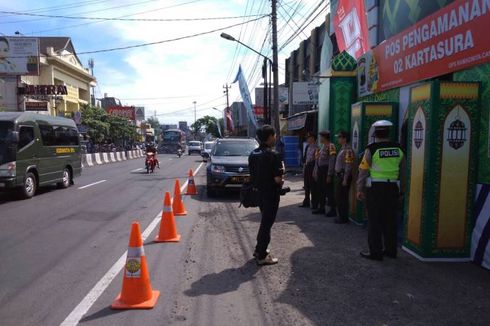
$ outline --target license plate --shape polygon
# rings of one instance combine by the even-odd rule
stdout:
[[[232,182],[241,183],[245,183],[249,181],[249,177],[232,177]]]

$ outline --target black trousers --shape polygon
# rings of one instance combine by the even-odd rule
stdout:
[[[396,255],[397,251],[397,208],[399,196],[399,189],[397,183],[379,182],[373,182],[371,187],[367,188],[366,199],[368,218],[368,241],[370,253],[375,256],[381,256],[383,253],[383,246],[386,253],[390,255]]]
[[[328,205],[330,208],[330,210],[334,210],[336,207],[334,192],[334,181],[332,176],[332,182],[327,183],[328,170],[328,166],[322,166],[318,168],[317,188],[318,198],[318,209],[325,210],[326,200],[328,198]]]
[[[344,177],[343,174],[338,174],[336,180],[337,179],[335,193],[336,191],[336,202],[338,211],[338,215],[340,220],[347,221],[349,216],[349,194],[350,188],[352,181],[351,177],[348,178],[346,186],[343,186],[343,181]]]
[[[279,206],[280,198],[278,191],[273,191],[273,193],[261,193],[261,202],[259,206],[262,216],[260,225],[257,237],[257,243],[255,251],[258,254],[257,259],[264,259],[267,255],[266,251],[269,245],[271,237],[271,229],[275,221]]]
[[[307,205],[311,204],[313,208],[316,208],[318,205],[317,193],[316,188],[316,182],[313,177],[314,162],[311,162],[305,165],[304,174],[304,181],[305,197],[303,203],[303,204]]]

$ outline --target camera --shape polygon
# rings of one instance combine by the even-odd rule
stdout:
[[[280,195],[283,196],[290,192],[291,190],[291,188],[289,187],[284,187],[280,189]]]

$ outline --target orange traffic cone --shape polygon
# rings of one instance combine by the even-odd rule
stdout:
[[[171,200],[171,196],[169,192],[165,192],[164,205],[160,227],[159,233],[155,238],[154,242],[176,242],[180,241],[181,236],[177,233],[175,220],[172,208]]]
[[[174,215],[177,216],[182,216],[187,215],[187,212],[184,205],[181,194],[180,185],[180,181],[177,179],[175,183],[174,193],[173,202],[172,206]]]
[[[186,195],[196,195],[198,194],[194,178],[192,169],[190,169],[189,173],[187,190],[186,191]]]
[[[161,292],[152,290],[147,264],[142,241],[139,223],[135,222],[132,225],[126,263],[124,271],[122,290],[113,302],[111,306],[112,309],[150,309],[154,307]]]

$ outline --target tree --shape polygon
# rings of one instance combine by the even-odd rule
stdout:
[[[219,137],[220,135],[218,127],[218,122],[220,125],[220,129],[222,134],[223,132],[223,125],[224,127],[223,119],[218,119],[214,117],[207,115],[199,119],[193,124],[191,126],[192,129],[195,130],[200,133],[211,134],[216,137]]]
[[[105,110],[100,108],[87,105],[82,108],[81,113],[81,123],[88,127],[88,135],[92,138],[95,143],[100,143],[106,138],[110,131],[110,124],[107,120],[107,114]]]
[[[159,122],[158,118],[151,116],[145,121],[149,124],[150,124],[151,128],[153,128],[155,132],[155,137],[157,138],[160,136],[161,132],[160,122]]]

